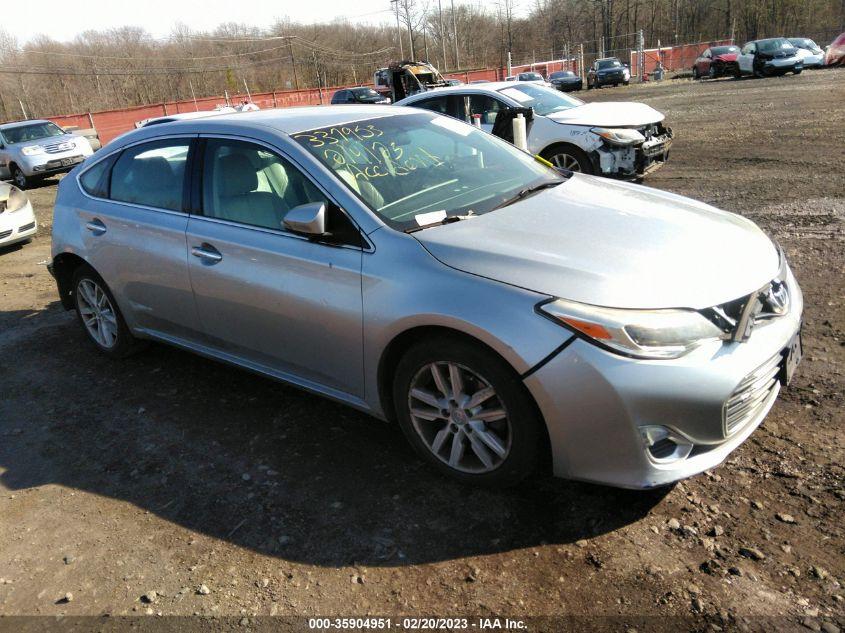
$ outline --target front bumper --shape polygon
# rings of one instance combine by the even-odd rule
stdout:
[[[766,61],[763,65],[763,70],[765,74],[774,73],[794,72],[799,69],[803,69],[803,63],[801,60],[793,58],[787,58],[785,59],[776,59]]]
[[[86,155],[80,153],[67,156],[55,157],[49,154],[38,155],[26,162],[24,169],[24,173],[30,177],[35,177],[68,172],[77,165],[85,160]]]
[[[723,408],[747,378],[761,367],[767,367],[790,344],[799,328],[803,303],[800,289],[790,273],[788,280],[792,293],[792,305],[788,315],[757,325],[747,342],[712,342],[676,360],[642,360],[627,358],[604,350],[579,338],[525,380],[545,419],[550,439],[555,476],[629,488],[643,489],[668,484],[717,466],[759,426],[776,399],[779,387],[776,382],[739,426],[726,437]],[[693,447],[688,456],[667,463],[655,460],[643,440],[641,429],[647,426],[666,426],[675,436],[685,438]]]
[[[13,212],[6,211],[0,214],[0,247],[4,247],[33,237],[37,232],[37,221],[30,203],[28,203],[22,208]]]

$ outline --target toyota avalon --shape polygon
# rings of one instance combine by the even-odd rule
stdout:
[[[467,483],[509,485],[548,465],[557,476],[639,489],[663,485],[718,465],[758,427],[799,362],[802,294],[782,251],[751,220],[678,195],[553,168],[502,140],[455,119],[412,108],[326,106],[223,115],[139,129],[118,138],[60,182],[55,209],[51,266],[64,307],[73,310],[93,347],[112,357],[127,356],[147,340],[164,342],[289,383],[398,423],[420,456],[442,472]]]

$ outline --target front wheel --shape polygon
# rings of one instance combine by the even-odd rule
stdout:
[[[78,320],[89,339],[99,351],[109,356],[118,358],[127,356],[137,350],[139,343],[131,334],[113,296],[102,278],[89,266],[83,265],[75,272],[72,283],[76,312]]]
[[[12,179],[15,185],[20,189],[26,189],[31,182],[31,181],[24,173],[20,167],[16,165],[12,165],[11,171]]]
[[[545,149],[541,154],[541,157],[553,164],[556,167],[579,173],[592,174],[594,173],[593,165],[587,154],[575,146],[563,144],[558,144]]]
[[[794,75],[798,75],[802,73],[803,68],[796,68],[792,71]]]
[[[542,424],[533,401],[513,369],[491,350],[459,338],[443,337],[420,342],[407,351],[397,367],[393,389],[397,416],[404,434],[418,453],[442,473],[464,482],[490,486],[513,485],[531,474],[536,468],[542,454],[543,436]]]

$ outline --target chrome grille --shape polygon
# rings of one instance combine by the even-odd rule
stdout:
[[[730,436],[741,428],[754,417],[767,404],[770,395],[779,391],[780,384],[778,376],[783,355],[778,354],[752,372],[742,380],[728,399],[723,408],[723,414],[724,436]]]
[[[55,143],[44,145],[42,146],[46,153],[50,153],[52,154],[59,153],[70,150],[74,148],[74,144],[69,141],[64,141],[60,143]]]
[[[0,240],[4,239],[10,236],[13,230],[9,229],[0,233]]]

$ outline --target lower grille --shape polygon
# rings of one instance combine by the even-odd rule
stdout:
[[[0,232],[0,240],[4,239],[10,236],[12,232],[12,230],[10,229],[5,231]]]
[[[34,221],[32,222],[27,224],[19,227],[18,231],[20,232],[24,232],[32,229],[36,226]]]
[[[778,354],[752,372],[743,379],[726,402],[723,409],[724,436],[730,436],[741,428],[756,415],[767,403],[771,394],[779,389],[779,381],[778,376],[783,355]]]

